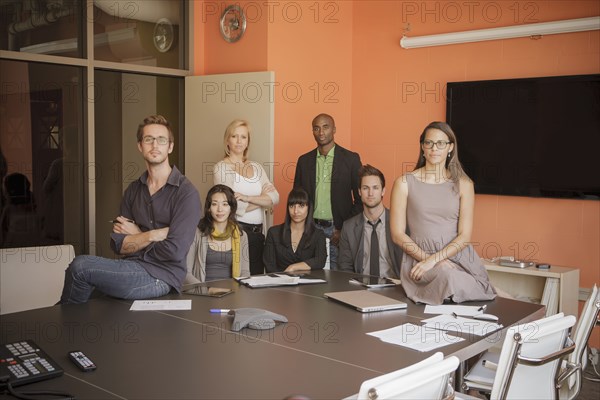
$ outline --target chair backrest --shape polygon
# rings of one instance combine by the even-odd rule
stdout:
[[[447,391],[449,377],[457,368],[459,363],[459,359],[453,356],[443,360],[443,355],[440,351],[432,356],[418,363],[400,370],[366,381],[362,384],[357,399],[442,399]]]
[[[531,365],[525,365],[525,358],[541,359],[552,355],[563,350],[568,337],[570,328],[575,324],[575,317],[560,314],[509,328],[502,349],[494,382],[492,388],[491,399],[553,399],[557,398],[556,387],[556,377],[561,359],[551,357],[550,361],[535,366]]]
[[[0,249],[0,314],[10,313],[54,305],[59,300],[64,283],[65,271],[75,255],[73,246],[68,245]]]
[[[589,338],[591,334],[600,311],[600,293],[597,286],[594,285],[590,294],[584,305],[573,335],[573,339],[575,343],[575,351],[568,356],[568,361],[574,364],[581,364],[577,371],[569,377],[567,389],[571,393],[566,397],[573,398],[578,395],[581,385],[581,378],[585,363],[584,354]]]

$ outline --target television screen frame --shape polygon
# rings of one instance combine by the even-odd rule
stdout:
[[[446,88],[446,120],[457,136],[459,158],[469,176],[473,179],[476,193],[484,194],[572,199],[600,200],[600,176],[597,159],[600,152],[600,74],[576,75],[455,82],[448,82]]]

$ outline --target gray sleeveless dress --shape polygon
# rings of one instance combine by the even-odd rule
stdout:
[[[404,252],[401,268],[402,285],[408,297],[414,301],[435,305],[442,304],[446,298],[458,303],[468,301],[494,299],[496,295],[482,261],[472,247],[469,245],[450,259],[452,266],[437,265],[425,274],[419,282],[410,278],[410,270],[418,262]],[[454,183],[429,184],[420,181],[411,174],[407,174],[408,193],[407,208],[407,225],[410,236],[417,245],[427,253],[432,254],[442,249],[457,236],[460,198]]]

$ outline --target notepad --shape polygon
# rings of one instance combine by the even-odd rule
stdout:
[[[465,340],[456,336],[451,335],[444,331],[437,330],[426,326],[421,326],[408,323],[391,328],[367,333],[369,335],[376,337],[385,342],[405,347],[422,352],[429,351]]]
[[[239,278],[234,278],[240,283],[253,288],[275,287],[280,286],[286,286],[307,284],[326,283],[326,281],[322,279],[310,278],[296,276],[292,276],[285,274],[269,274],[265,275],[256,275],[251,277]]]
[[[479,336],[483,336],[501,329],[503,325],[490,321],[474,320],[476,319],[465,318],[458,316],[455,317],[450,315],[439,315],[432,318],[422,320],[425,324],[425,326],[430,328]]]
[[[356,291],[331,292],[323,294],[326,297],[341,302],[354,308],[363,313],[399,309],[403,309],[407,307],[407,303],[366,290],[360,290]]]
[[[130,307],[130,311],[147,311],[158,310],[162,311],[173,310],[191,310],[192,305],[191,300],[135,300]]]

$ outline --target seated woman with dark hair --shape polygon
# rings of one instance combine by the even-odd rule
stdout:
[[[248,238],[240,229],[235,219],[237,203],[234,193],[227,185],[215,185],[209,190],[204,207],[204,216],[200,221],[195,240],[190,249],[187,256],[188,274],[185,281],[186,284],[215,280],[249,276]]]
[[[320,230],[315,228],[312,216],[312,207],[310,203],[308,194],[302,188],[295,188],[289,193],[287,204],[285,223],[271,227],[267,234],[263,257],[264,264],[268,272],[276,272],[281,271],[290,272],[324,268],[327,257],[325,234]]]

